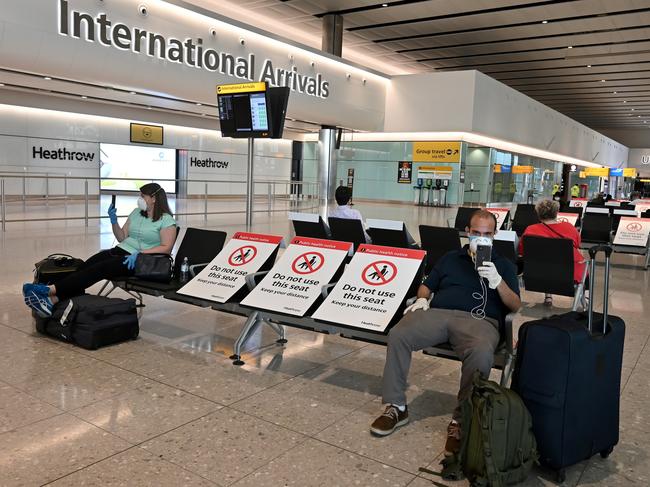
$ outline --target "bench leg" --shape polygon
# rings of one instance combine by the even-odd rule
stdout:
[[[255,310],[247,319],[233,347],[233,355],[229,356],[232,361],[233,359],[233,364],[238,366],[245,365],[241,358],[242,349],[246,342],[259,326],[263,322],[258,319],[259,313]]]
[[[288,342],[286,338],[286,330],[284,326],[279,324],[268,321],[265,321],[266,324],[270,326],[272,330],[276,332],[279,337],[277,341],[275,342],[281,344],[285,344]]]
[[[104,284],[101,288],[98,293],[98,296],[102,296],[107,297],[112,293],[116,286],[111,282],[113,281],[106,280]],[[106,294],[103,294],[105,290],[110,284],[110,288]]]
[[[500,382],[501,387],[506,387],[511,378],[513,367],[513,356],[509,354],[503,367]]]

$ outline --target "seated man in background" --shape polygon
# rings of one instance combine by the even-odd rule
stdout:
[[[476,269],[474,261],[478,244],[490,244],[496,232],[497,221],[493,214],[485,210],[478,210],[472,216],[467,230],[470,241],[469,246],[449,252],[439,260],[417,293],[417,301],[405,310],[405,317],[389,332],[387,353],[382,386],[383,402],[387,404],[385,412],[372,423],[370,429],[373,434],[385,436],[408,422],[408,412],[405,394],[412,352],[449,341],[462,360],[460,387],[457,398],[458,403],[448,427],[443,474],[447,472],[457,472],[456,454],[460,447],[460,424],[461,416],[460,403],[470,395],[472,387],[472,376],[477,369],[484,377],[488,377],[493,364],[494,353],[500,341],[500,323],[508,312],[517,311],[521,306],[518,283],[514,264],[492,251],[492,261]],[[445,478],[454,479],[453,474],[447,474]],[[433,300],[428,301],[433,292]]]
[[[337,207],[332,209],[329,213],[329,217],[335,218],[359,220],[364,228],[364,232],[366,243],[371,243],[371,239],[365,230],[365,225],[361,214],[358,210],[350,208],[349,204],[352,195],[350,187],[344,186],[339,186],[335,192],[335,198],[337,203]]]

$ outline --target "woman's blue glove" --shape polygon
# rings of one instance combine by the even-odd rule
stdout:
[[[124,258],[123,264],[125,264],[129,270],[133,270],[135,268],[137,256],[139,252],[135,251],[129,255]]]
[[[117,212],[116,208],[112,205],[110,205],[108,209],[108,214],[110,221],[111,224],[116,224],[118,223]]]

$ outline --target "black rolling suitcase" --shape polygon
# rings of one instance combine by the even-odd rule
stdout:
[[[86,349],[92,350],[105,346],[137,338],[139,334],[139,326],[135,299],[127,299],[111,298],[93,295],[82,295],[56,304],[51,317],[47,318],[36,317],[36,328],[38,332],[72,343]]]
[[[571,312],[525,323],[520,329],[516,361],[512,387],[522,398],[532,416],[534,431],[542,464],[556,471],[559,483],[565,479],[565,468],[589,458],[598,452],[605,459],[619,440],[619,404],[622,360],[626,325],[620,317],[608,316],[608,293],[611,247],[604,244],[588,249],[591,259],[589,313]],[[593,312],[595,265],[596,254],[603,249],[605,253],[605,296],[602,314]]]

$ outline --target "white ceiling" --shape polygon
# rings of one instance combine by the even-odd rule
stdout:
[[[650,125],[650,27],[650,0],[454,0],[408,0],[381,2],[370,0],[351,1],[339,0],[188,0],[188,2],[320,49],[322,15],[339,12],[344,18],[344,57],[390,74],[476,69],[595,129],[639,128]]]

